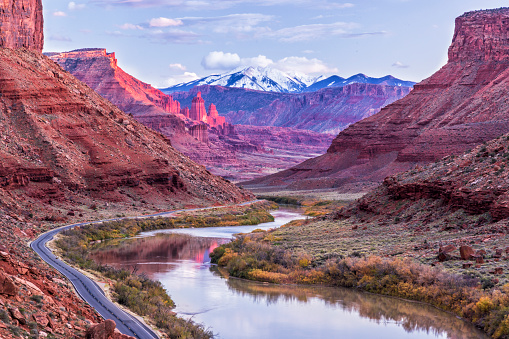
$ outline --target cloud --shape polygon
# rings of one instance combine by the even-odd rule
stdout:
[[[315,58],[309,59],[305,57],[300,57],[293,56],[289,57],[286,57],[276,62],[273,66],[275,68],[285,72],[310,74],[317,73],[321,74],[338,72],[337,68],[332,68],[328,66],[321,60]]]
[[[360,26],[355,23],[337,22],[330,24],[317,24],[303,25],[285,28],[273,31],[262,33],[261,36],[265,36],[285,42],[296,42],[314,40],[332,36],[336,36],[346,38],[358,37],[362,36],[371,35],[386,34],[382,31],[378,32],[371,32],[355,33],[352,31]]]
[[[128,30],[141,30],[145,29],[143,27],[139,25],[135,25],[130,23],[126,23],[117,27],[121,28],[119,29]]]
[[[186,70],[186,67],[183,65],[179,63],[174,63],[176,64],[170,64],[169,67],[171,69],[181,70],[184,71]]]
[[[179,19],[173,19],[162,17],[158,17],[160,18],[154,18],[150,20],[149,25],[151,27],[173,27],[182,25],[184,23]]]
[[[65,17],[68,15],[65,12],[61,11],[55,11],[54,13],[53,11],[53,16],[60,17]]]
[[[199,79],[198,75],[196,73],[188,72],[184,72],[183,74],[177,75],[167,79],[165,82],[165,86],[170,87],[168,86],[173,86],[181,83],[185,83]]]
[[[101,6],[106,6],[110,7],[114,6],[133,7],[177,7],[180,9],[213,10],[230,8],[235,7],[240,7],[248,5],[253,5],[266,7],[270,6],[287,5],[302,6],[315,8],[334,9],[344,9],[354,7],[353,3],[338,3],[334,0],[91,0],[91,2]]]
[[[188,17],[180,18],[184,23],[185,25],[206,26],[210,26],[211,30],[217,33],[244,33],[257,31],[260,32],[268,30],[268,28],[258,27],[260,23],[273,21],[275,16],[256,13],[244,13],[242,14],[233,14],[215,17]]]
[[[57,41],[66,42],[70,42],[73,40],[69,37],[60,35],[56,34],[58,35],[53,35],[49,37],[50,40]]]
[[[68,7],[69,10],[81,10],[85,8],[87,6],[84,4],[78,4],[74,2],[69,2]]]
[[[270,59],[263,55],[258,55],[260,56],[249,58],[242,58],[240,64],[240,65],[245,66],[262,67],[266,67],[274,64],[273,60]]]
[[[227,53],[220,51],[214,51],[204,57],[201,64],[205,69],[212,70],[219,70],[228,71],[240,66],[249,67],[265,67],[269,66],[284,72],[310,74],[317,73],[324,74],[338,72],[337,68],[333,68],[328,66],[321,60],[315,58],[311,59],[304,57],[300,57],[292,56],[283,58],[275,62],[269,58],[263,55],[259,55],[256,57],[246,58],[242,58],[236,53]]]
[[[176,29],[172,29],[168,31],[158,30],[149,32],[139,37],[150,39],[155,42],[160,43],[190,44],[200,44],[205,43],[199,39],[202,36],[198,34],[191,31],[188,31]]]
[[[404,69],[409,67],[410,66],[402,63],[403,62],[397,61],[391,65],[393,66],[391,67],[401,68],[399,69]]]
[[[215,51],[211,52],[203,58],[201,64],[205,69],[212,70],[230,70],[239,66],[241,61],[239,55],[235,53],[225,53],[221,51]]]

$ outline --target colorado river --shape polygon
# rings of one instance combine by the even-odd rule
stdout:
[[[236,233],[278,227],[294,219],[303,218],[298,212],[287,210],[274,211],[275,222],[249,226],[182,229],[146,232],[133,239],[104,243],[93,255],[98,262],[117,267],[123,267],[147,274],[150,278],[161,281],[177,305],[176,312],[183,317],[189,317],[211,329],[220,338],[488,338],[472,326],[454,316],[426,305],[339,288],[265,284],[224,277],[216,267],[210,264],[209,253],[217,246],[228,241]]]

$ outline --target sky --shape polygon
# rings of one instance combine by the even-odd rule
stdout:
[[[116,53],[118,65],[133,76],[158,88],[166,87],[210,75],[223,73],[238,67],[257,66],[268,66],[287,72],[297,72],[313,76],[334,74],[345,77],[360,73],[375,77],[381,77],[389,74],[404,80],[419,81],[428,77],[447,62],[447,49],[451,42],[454,30],[454,19],[467,11],[509,6],[509,0],[237,0],[43,0],[45,41],[44,52],[59,52],[81,48],[100,47]]]

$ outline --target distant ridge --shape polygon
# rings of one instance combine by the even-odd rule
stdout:
[[[357,74],[345,79],[336,75],[325,78],[324,76],[313,77],[297,73],[292,74],[283,72],[269,67],[248,67],[244,68],[238,68],[226,73],[216,75],[212,75],[196,80],[161,89],[162,92],[169,94],[176,92],[186,92],[197,86],[206,85],[241,88],[267,92],[286,93],[296,93],[311,92],[330,87],[340,87],[354,83],[377,84],[382,85],[412,87],[415,82],[401,80],[389,75],[379,78],[374,78],[361,74]]]

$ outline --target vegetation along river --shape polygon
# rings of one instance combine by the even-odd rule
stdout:
[[[176,312],[183,317],[191,317],[211,328],[218,338],[440,338],[487,338],[470,324],[454,316],[427,305],[341,288],[266,284],[224,277],[216,266],[210,264],[209,253],[217,246],[230,240],[235,233],[278,227],[292,220],[305,217],[296,210],[283,209],[273,212],[276,221],[253,226],[222,227],[161,230],[141,233],[137,238],[104,243],[93,255],[96,261],[116,267],[122,267],[146,274],[153,279],[161,281],[177,305]]]

